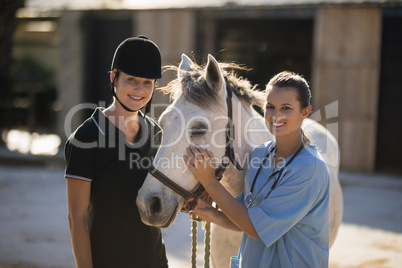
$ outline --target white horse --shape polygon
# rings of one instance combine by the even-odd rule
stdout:
[[[177,72],[179,77],[172,81],[164,90],[174,101],[161,115],[159,122],[163,130],[162,144],[154,159],[153,164],[159,171],[186,190],[191,192],[196,188],[198,183],[191,171],[187,169],[182,157],[186,152],[186,148],[191,144],[203,145],[213,152],[216,157],[222,157],[225,153],[226,135],[226,125],[228,121],[226,100],[227,94],[227,87],[234,93],[232,98],[233,108],[233,122],[235,126],[235,132],[234,151],[238,162],[243,166],[244,170],[237,170],[232,164],[224,173],[221,182],[232,195],[236,196],[242,191],[249,153],[257,146],[273,138],[266,128],[264,118],[253,109],[253,104],[263,107],[265,100],[265,94],[255,90],[247,80],[238,77],[232,72],[226,70],[235,68],[233,64],[218,63],[214,57],[209,55],[205,69],[192,62],[184,53]],[[185,202],[184,198],[163,184],[152,175],[148,174],[136,200],[142,220],[146,224],[162,228],[168,227],[173,223],[178,212]],[[342,218],[343,208],[342,193],[338,179],[339,163],[339,151],[336,139],[321,125],[310,119],[306,119],[302,128],[321,153],[327,164],[330,175],[330,246],[334,241]],[[229,231],[212,224],[211,241],[211,260],[214,267],[229,267],[230,256],[237,256],[242,234],[238,232]]]

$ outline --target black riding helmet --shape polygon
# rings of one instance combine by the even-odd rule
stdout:
[[[151,79],[158,79],[162,77],[161,64],[161,55],[158,46],[144,35],[139,35],[141,36],[128,38],[122,42],[120,44],[115,51],[111,66],[112,71],[115,69],[120,70],[127,74],[134,76]],[[137,112],[132,110],[127,107],[117,98],[114,88],[114,83],[111,83],[113,94],[116,99],[122,106],[126,110],[132,112]],[[149,112],[152,96],[146,107],[145,113]]]

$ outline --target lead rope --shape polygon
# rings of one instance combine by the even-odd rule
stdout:
[[[197,267],[196,260],[197,244],[197,232],[198,222],[196,221],[192,221],[192,247],[191,260],[192,268],[196,268]]]
[[[209,268],[210,266],[210,242],[211,228],[211,224],[208,222],[203,222],[203,229],[205,230],[204,249],[204,268]],[[197,267],[196,262],[196,254],[198,245],[197,240],[198,221],[192,220],[192,245],[191,260],[192,268],[196,268]]]
[[[204,268],[209,268],[210,266],[210,262],[209,264],[210,258],[210,242],[211,228],[211,224],[208,222],[204,222],[205,237],[204,242]]]

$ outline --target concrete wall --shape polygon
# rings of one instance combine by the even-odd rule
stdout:
[[[377,120],[377,109],[380,68],[380,56],[382,13],[381,8],[320,8],[315,22],[314,45],[314,56],[312,86],[314,90],[313,103],[316,108],[322,109],[338,100],[339,121],[339,132],[337,136],[341,151],[341,168],[348,170],[370,172],[374,171],[375,165],[376,132]]]

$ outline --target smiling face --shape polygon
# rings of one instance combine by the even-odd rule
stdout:
[[[151,79],[138,77],[127,74],[121,71],[120,70],[116,78],[116,72],[111,72],[110,78],[113,83],[114,80],[114,84],[116,88],[116,94],[120,101],[129,108],[136,111],[140,109],[146,105],[150,100],[152,96],[153,91],[155,84],[155,79]]]
[[[296,88],[292,87],[279,87],[268,85],[267,88],[267,103],[265,109],[265,118],[266,124],[269,130],[276,138],[293,137],[296,135],[300,135],[300,130],[302,122],[305,118],[307,118],[311,110],[311,106],[309,106],[302,108],[299,100],[298,99],[298,93]]]

